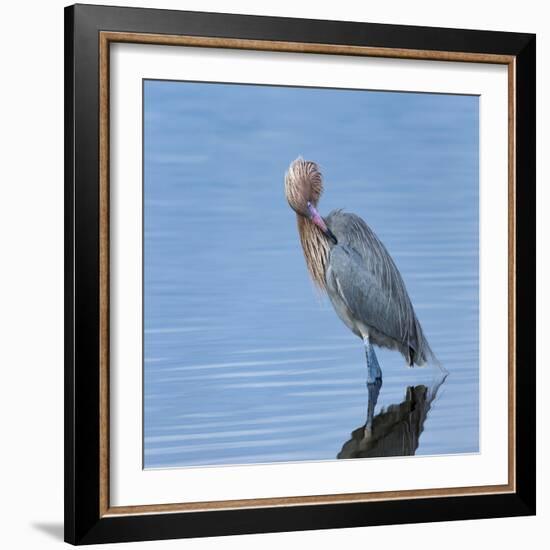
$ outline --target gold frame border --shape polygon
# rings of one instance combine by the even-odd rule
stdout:
[[[516,277],[516,245],[515,238],[516,216],[515,206],[516,189],[515,148],[516,123],[515,118],[516,63],[515,56],[505,55],[339,45],[172,35],[101,31],[99,35],[99,149],[100,153],[99,182],[99,281],[100,336],[99,341],[100,363],[100,415],[99,419],[100,437],[100,464],[99,511],[100,517],[266,507],[328,504],[458,496],[512,493],[516,492],[516,432],[515,419],[516,397],[516,306],[515,299]],[[501,485],[339,494],[183,503],[158,504],[111,507],[109,497],[109,322],[109,120],[110,45],[113,42],[182,46],[339,55],[503,64],[508,66],[508,325],[508,376],[509,380],[508,403],[508,484]]]

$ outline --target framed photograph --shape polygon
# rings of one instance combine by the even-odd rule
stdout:
[[[535,36],[528,34],[82,5],[65,10],[65,230],[65,540],[82,544],[528,515],[535,514]]]

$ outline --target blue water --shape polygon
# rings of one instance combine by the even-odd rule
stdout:
[[[148,81],[144,85],[144,467],[150,468],[334,459],[338,456],[369,456],[351,452],[353,431],[361,449],[367,412],[366,366],[362,344],[339,320],[327,298],[316,293],[307,273],[296,228],[296,219],[285,200],[283,184],[285,169],[297,155],[319,162],[325,178],[325,192],[318,207],[322,215],[337,207],[360,214],[381,238],[400,270],[431,347],[450,375],[440,387],[437,367],[408,369],[398,352],[376,350],[384,376],[374,412],[378,445],[374,455],[397,454],[429,455],[479,451],[478,276],[478,97],[466,96]],[[412,443],[400,449],[402,437],[396,428],[408,433]],[[398,417],[397,428],[388,425],[389,411]]]

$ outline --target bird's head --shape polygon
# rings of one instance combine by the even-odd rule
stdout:
[[[323,190],[322,176],[317,164],[312,161],[307,161],[299,157],[291,163],[285,176],[285,195],[290,206],[298,215],[308,219],[318,227],[335,245],[337,242],[336,238],[327,226],[325,222],[316,209],[319,200]]]
[[[305,217],[309,217],[308,203],[316,207],[323,190],[322,176],[317,164],[311,161],[307,161],[299,157],[291,163],[285,175],[285,192],[288,203],[297,214]]]

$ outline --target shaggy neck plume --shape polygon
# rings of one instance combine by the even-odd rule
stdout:
[[[326,287],[325,272],[329,249],[327,241],[321,230],[308,219],[298,215],[297,217],[299,234],[308,270],[313,281],[320,290],[325,291]]]

